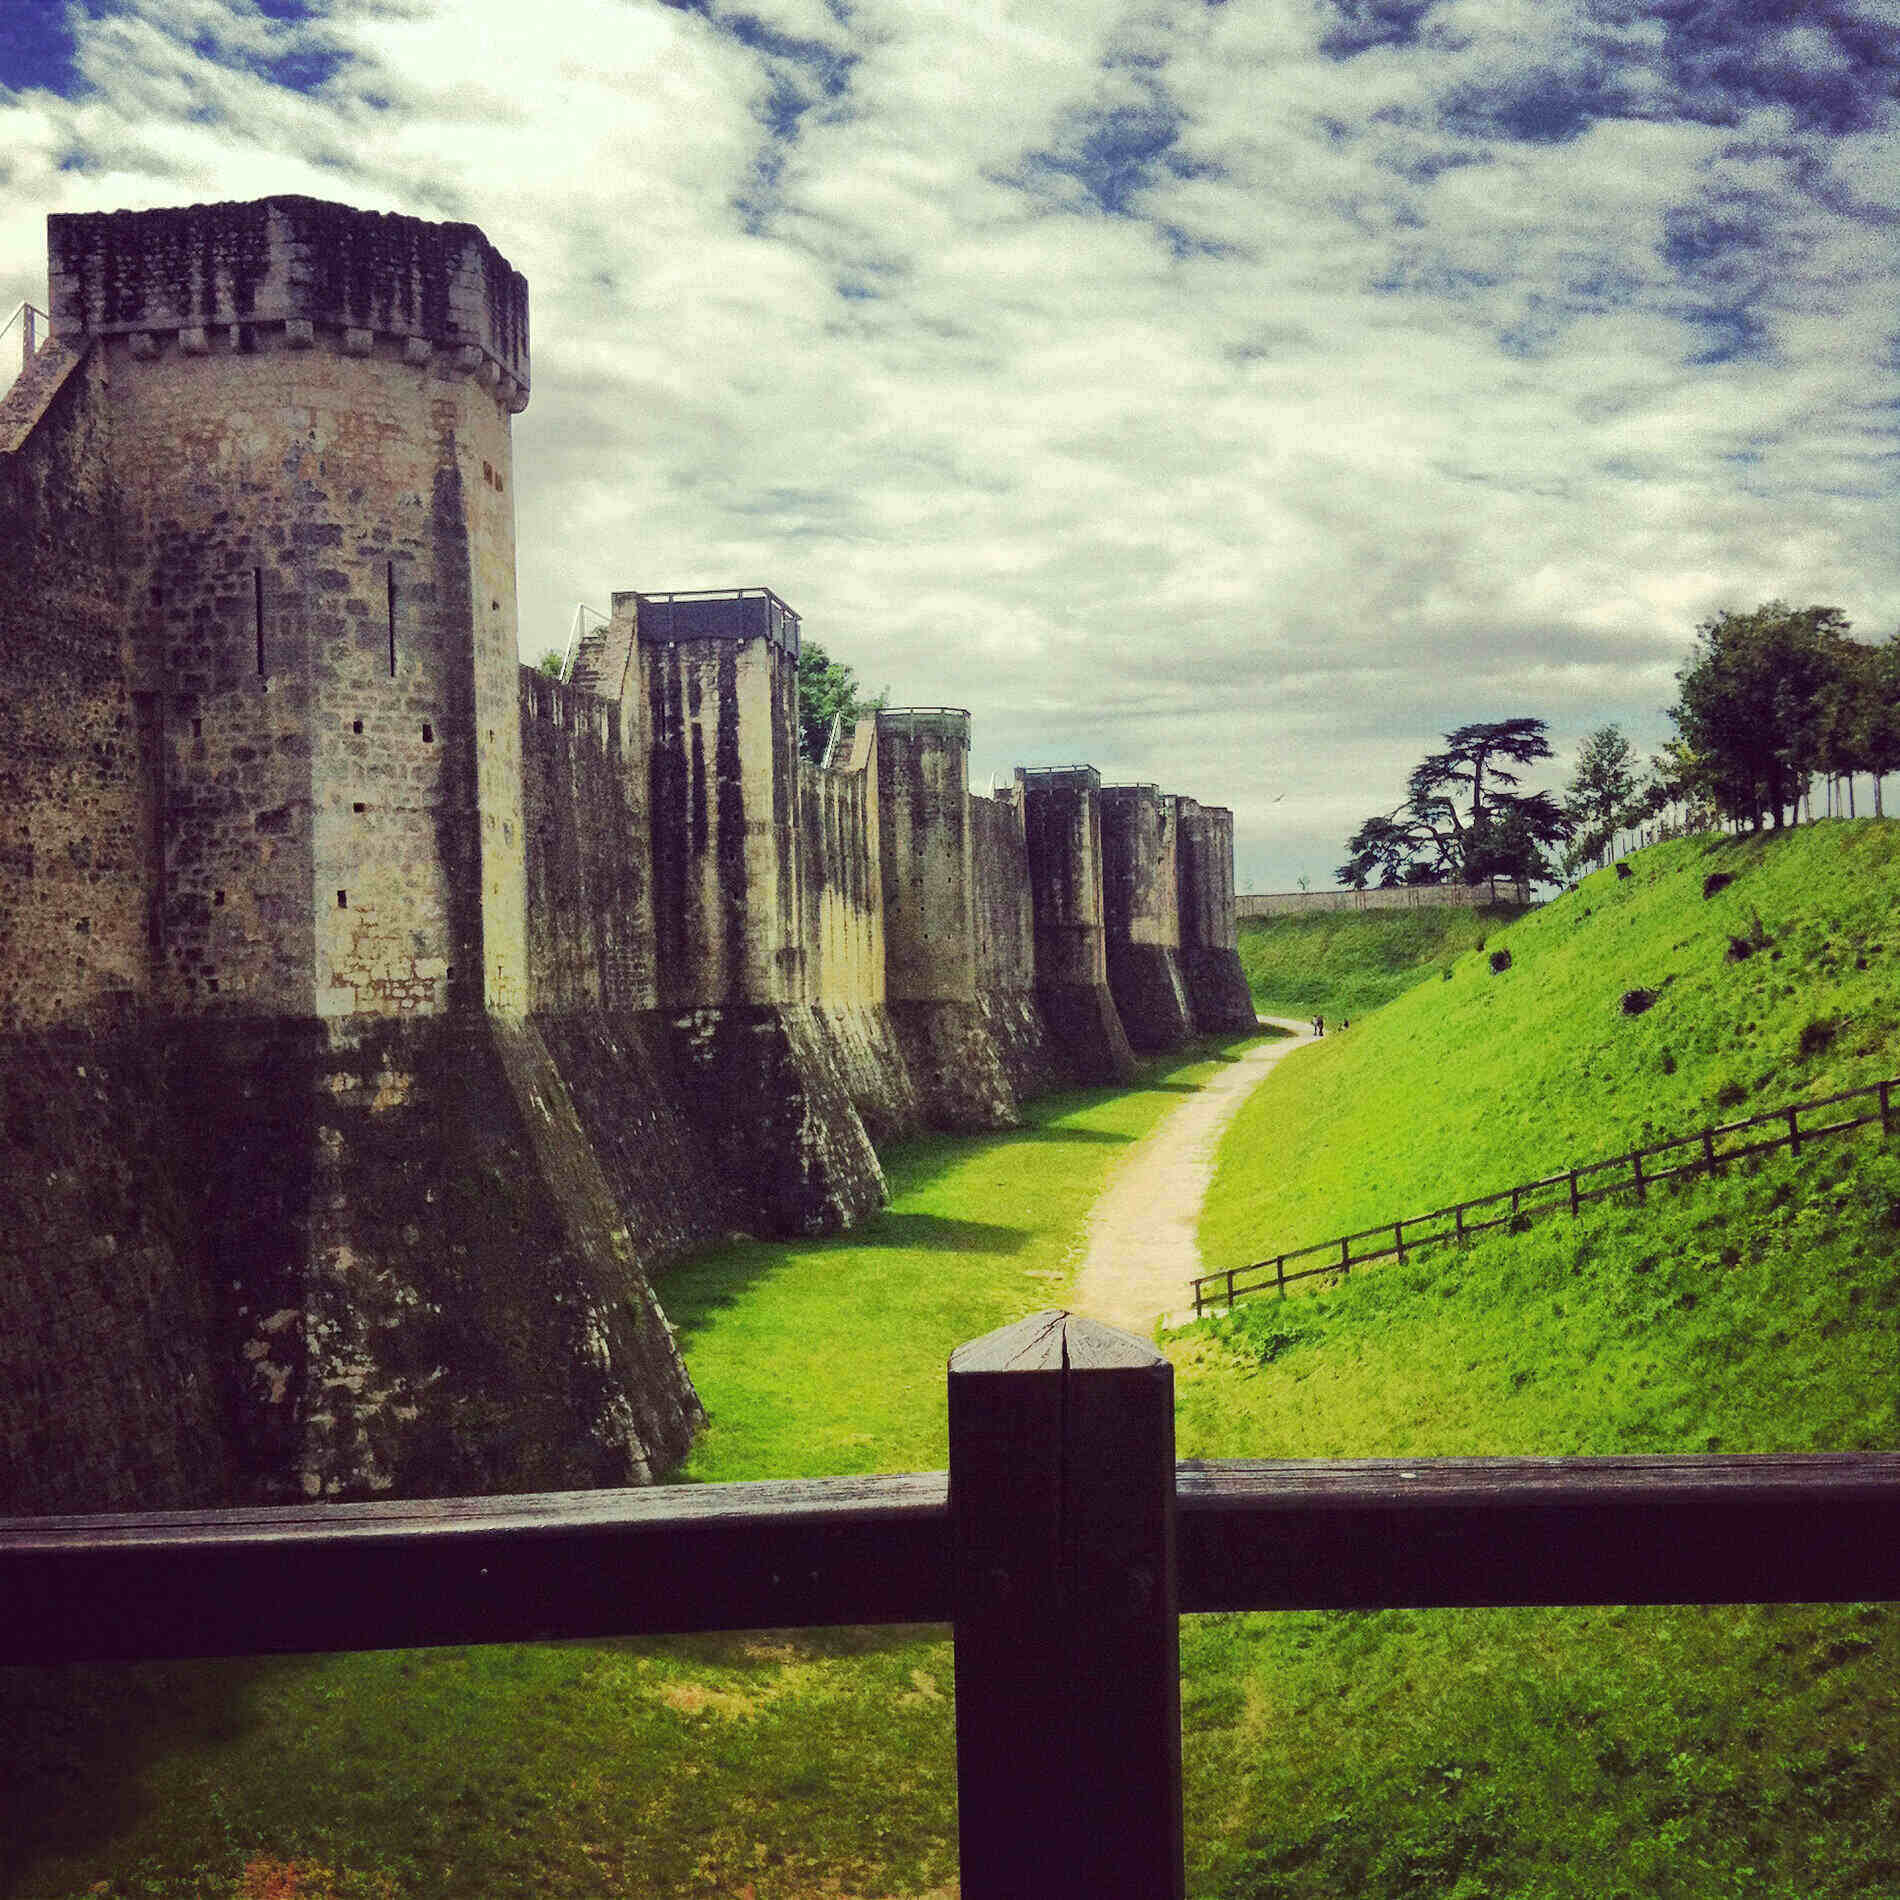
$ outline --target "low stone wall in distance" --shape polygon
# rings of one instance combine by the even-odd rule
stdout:
[[[1240,919],[1361,910],[1394,910],[1442,907],[1469,908],[1499,905],[1528,906],[1532,901],[1527,883],[1498,879],[1478,884],[1447,884],[1354,890],[1324,890],[1240,895],[1235,899],[1237,915]]]

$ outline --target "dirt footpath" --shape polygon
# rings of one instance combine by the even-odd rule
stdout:
[[[1087,1251],[1069,1303],[1070,1308],[1150,1339],[1160,1316],[1192,1312],[1188,1284],[1201,1270],[1196,1244],[1196,1228],[1220,1136],[1244,1099],[1278,1061],[1313,1040],[1310,1023],[1278,1017],[1259,1020],[1294,1031],[1294,1037],[1250,1049],[1191,1094],[1119,1163],[1091,1214]]]

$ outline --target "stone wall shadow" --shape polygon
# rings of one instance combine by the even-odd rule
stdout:
[[[300,1664],[285,1657],[0,1669],[0,1894],[20,1893],[33,1866],[47,1855],[85,1852],[132,1828],[153,1803],[142,1778],[148,1765],[181,1749],[232,1742],[259,1726],[258,1700],[268,1675]]]

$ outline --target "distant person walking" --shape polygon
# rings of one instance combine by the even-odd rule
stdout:
[[[1313,1020],[1313,1031],[1316,1038],[1322,1038],[1325,1032],[1323,1015],[1316,1015]]]

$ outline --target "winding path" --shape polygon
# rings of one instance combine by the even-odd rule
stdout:
[[[1310,1024],[1289,1018],[1263,1017],[1262,1022],[1294,1031],[1294,1037],[1251,1048],[1190,1095],[1120,1161],[1090,1215],[1088,1247],[1069,1302],[1071,1309],[1150,1338],[1161,1315],[1177,1313],[1189,1305],[1188,1283],[1201,1271],[1195,1232],[1221,1134],[1240,1105],[1276,1063],[1313,1040]]]

